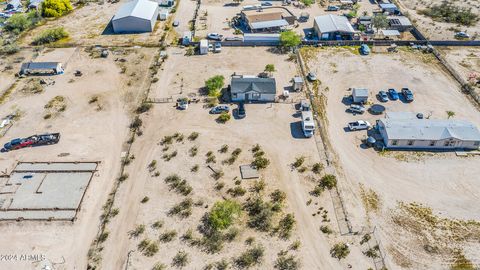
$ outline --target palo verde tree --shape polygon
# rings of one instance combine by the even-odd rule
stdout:
[[[47,17],[59,17],[64,15],[72,10],[73,8],[69,0],[46,0],[42,3],[41,8],[41,10],[42,16]]]
[[[301,44],[301,39],[300,35],[299,35],[294,32],[290,30],[286,31],[285,31],[280,34],[280,45],[284,48],[292,48],[296,47]]]
[[[380,29],[384,29],[388,27],[388,20],[386,16],[382,14],[381,15],[377,15],[373,17],[372,22],[373,25],[376,29],[378,33],[379,28]]]
[[[241,206],[236,202],[232,200],[226,200],[224,201],[220,201],[215,203],[211,211],[208,216],[208,220],[210,225],[215,231],[220,230],[226,229],[238,218],[241,213]]]
[[[225,78],[221,75],[217,75],[210,78],[206,81],[205,82],[205,86],[208,92],[208,96],[213,97],[219,97],[221,93],[221,89],[223,88]]]

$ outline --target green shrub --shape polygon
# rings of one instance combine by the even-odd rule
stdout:
[[[240,216],[241,212],[241,206],[236,202],[232,200],[224,200],[226,201],[216,202],[214,205],[208,216],[208,221],[211,227],[215,230],[222,230],[227,228],[232,225],[233,222]]]
[[[288,214],[280,220],[277,229],[278,235],[279,233],[280,238],[287,239],[291,236],[291,233],[293,229],[296,222],[296,221],[293,214]]]
[[[177,235],[177,232],[174,230],[169,230],[171,231],[167,231],[161,234],[159,238],[160,240],[161,241],[165,243],[167,242],[171,242]]]
[[[262,246],[257,246],[247,250],[234,260],[235,263],[238,268],[249,268],[256,265],[260,264],[264,256],[264,247]]]
[[[346,257],[347,257],[350,252],[348,245],[344,243],[337,243],[331,248],[330,253],[333,258],[336,258],[340,260]]]
[[[189,260],[188,254],[184,251],[179,251],[174,257],[172,261],[172,265],[179,268],[185,267],[188,264]]]
[[[69,0],[46,0],[42,3],[41,8],[42,16],[45,17],[59,17],[71,11],[73,8]]]
[[[18,13],[16,13],[11,16],[5,23],[5,30],[18,34],[29,28],[32,24],[32,23],[28,18],[26,14]]]
[[[225,78],[221,75],[217,75],[210,78],[206,81],[205,82],[205,86],[208,92],[208,96],[213,97],[219,97],[221,93],[220,92],[224,85],[224,82]]]
[[[270,195],[270,199],[271,197],[272,202],[279,203],[283,203],[285,201],[286,197],[286,193],[278,189],[275,189]]]
[[[191,214],[192,213],[193,201],[191,198],[188,198],[173,206],[168,213],[170,215],[177,215],[183,218],[189,217]]]
[[[326,174],[328,175],[323,176],[320,181],[320,186],[323,188],[329,189],[329,190],[336,187],[337,183],[337,180],[335,176],[330,174]]]
[[[283,254],[279,256],[275,262],[274,267],[279,270],[295,270],[300,268],[300,264],[298,260],[297,261],[294,255],[283,255]]]
[[[252,165],[256,167],[258,169],[263,169],[267,167],[270,163],[270,162],[267,158],[260,156],[258,157],[256,157],[252,163]]]
[[[252,198],[245,203],[244,208],[248,213],[249,217],[248,224],[251,227],[261,231],[268,231],[272,228],[273,217],[275,212],[272,209],[272,204],[268,202],[264,202],[261,198],[257,197],[256,198]]]
[[[321,227],[320,225],[320,230],[322,233],[329,234],[333,233],[333,232],[328,225],[322,225]]]
[[[222,112],[217,119],[218,122],[220,123],[224,123],[228,122],[231,118],[231,115],[227,112]]]
[[[47,44],[58,41],[59,40],[65,38],[69,36],[68,32],[62,27],[56,27],[58,28],[47,29],[42,32],[33,40],[32,44],[35,45],[40,45]]]
[[[302,156],[297,158],[296,157],[295,162],[292,163],[292,165],[294,168],[298,168],[303,165],[304,161],[305,161],[305,157]]]
[[[320,174],[321,172],[324,168],[323,164],[319,163],[315,163],[312,167],[312,172],[314,172],[316,174]]]
[[[199,134],[198,132],[192,132],[188,137],[189,140],[192,141],[196,140],[198,138]]]

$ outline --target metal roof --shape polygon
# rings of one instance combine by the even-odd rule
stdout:
[[[386,3],[382,4],[379,4],[380,8],[385,9],[397,9],[397,6],[395,4],[391,3]]]
[[[256,77],[252,78],[238,77],[233,77],[231,81],[231,93],[237,93],[256,92],[264,94],[276,94],[276,82],[274,78],[260,78]]]
[[[465,141],[480,141],[480,132],[477,127],[468,121],[456,120],[417,119],[386,118],[386,119],[378,120],[384,124],[388,139],[411,140],[442,140],[452,138],[454,138]]]
[[[318,29],[319,29],[321,33],[337,32],[341,32],[354,33],[355,31],[352,26],[348,20],[345,16],[341,16],[329,14],[330,15],[326,15],[315,17],[315,24],[318,25]]]
[[[384,36],[400,36],[400,32],[397,30],[388,30],[382,29],[381,31]]]
[[[352,95],[356,97],[368,97],[368,89],[362,88],[354,88],[352,91]]]
[[[280,27],[289,25],[287,21],[283,19],[279,19],[281,20],[276,20],[257,22],[252,22],[250,27],[252,28],[250,29],[263,29],[267,28]]]
[[[25,69],[33,70],[38,69],[36,70],[53,69],[57,69],[60,65],[61,67],[61,63],[57,62],[25,62],[27,63],[23,63],[21,67],[21,70],[27,70]]]
[[[387,17],[391,26],[397,25],[408,26],[412,26],[412,24],[410,20],[405,16],[390,16],[388,17]]]
[[[143,19],[147,20],[151,20],[155,13],[158,8],[158,3],[152,1],[146,0],[137,0],[129,2],[122,5],[118,10],[112,20],[117,20],[128,17],[134,17]]]

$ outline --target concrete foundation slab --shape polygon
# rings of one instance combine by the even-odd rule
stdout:
[[[242,179],[248,179],[259,178],[258,170],[252,166],[250,165],[241,165],[240,168]]]

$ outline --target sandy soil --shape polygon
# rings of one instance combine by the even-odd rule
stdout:
[[[56,76],[40,77],[49,82],[55,81],[55,84],[46,86],[43,92],[38,94],[27,94],[20,91],[21,87],[28,78],[21,79],[10,98],[0,108],[1,115],[6,115],[16,111],[20,113],[20,117],[2,140],[2,144],[13,138],[48,132],[60,132],[62,137],[59,143],[51,146],[23,149],[2,154],[0,158],[0,167],[9,171],[17,161],[101,161],[99,167],[88,189],[75,222],[1,222],[0,226],[4,235],[0,244],[0,254],[38,254],[45,255],[47,261],[54,264],[56,269],[86,269],[87,251],[98,230],[99,218],[103,204],[119,171],[120,157],[130,121],[130,111],[142,88],[143,76],[129,76],[133,71],[140,75],[139,70],[145,70],[151,56],[151,49],[140,49],[136,52],[116,56],[112,54],[106,59],[92,59],[89,54],[78,49],[64,49],[48,50],[40,53],[37,60],[61,61],[66,64],[65,74]],[[65,96],[67,108],[64,112],[54,114],[47,121],[43,118],[46,113],[44,106],[48,101],[58,95]],[[45,262],[21,261],[0,261],[0,269],[40,269]],[[122,74],[118,63],[113,60],[118,57],[126,58],[127,74]],[[84,72],[82,77],[73,76],[75,69]],[[89,100],[94,95],[98,96],[98,101],[89,105]],[[134,82],[128,83],[133,78],[137,78]],[[133,64],[140,59],[142,63]],[[133,65],[128,66],[129,60]]]
[[[157,45],[164,30],[165,21],[158,21],[154,31],[150,33],[130,34],[113,34],[110,22],[113,17],[122,4],[129,1],[121,1],[115,4],[109,3],[97,3],[91,2],[82,7],[77,8],[71,13],[56,20],[51,20],[29,32],[20,42],[24,45],[29,45],[36,36],[44,30],[61,26],[71,35],[66,39],[58,42],[67,44],[80,45],[124,46],[143,45]]]
[[[405,13],[406,12],[412,21],[426,37],[432,40],[454,40],[454,33],[460,31],[467,32],[472,37],[476,37],[480,32],[480,22],[478,22],[472,26],[464,26],[451,23],[441,22],[435,21],[429,17],[419,14],[417,12],[433,5],[437,5],[441,4],[442,0],[424,0],[420,1],[414,0],[397,0]],[[470,1],[453,1],[456,6],[463,7],[472,8],[472,12],[478,14],[480,11],[480,2],[476,0]]]
[[[328,130],[334,149],[338,153],[339,161],[345,172],[346,179],[354,189],[357,199],[360,194],[360,183],[367,189],[372,189],[379,197],[381,201],[377,214],[370,212],[370,224],[377,227],[383,246],[389,250],[387,259],[391,264],[392,269],[402,268],[419,269],[446,269],[446,260],[451,259],[427,254],[420,241],[416,241],[417,236],[406,232],[391,222],[392,210],[398,207],[397,202],[417,202],[430,206],[437,215],[450,218],[479,220],[480,216],[472,207],[480,195],[475,188],[478,184],[479,167],[475,165],[479,163],[480,157],[458,157],[452,153],[438,154],[393,152],[382,155],[370,149],[361,149],[361,142],[366,136],[366,132],[344,132],[346,123],[360,118],[374,123],[380,117],[367,114],[354,116],[345,112],[347,106],[342,103],[342,99],[350,95],[349,87],[365,87],[370,89],[370,101],[378,103],[375,96],[380,89],[408,87],[415,93],[415,101],[409,104],[398,101],[390,101],[384,104],[388,111],[398,111],[421,112],[434,118],[447,119],[446,110],[451,110],[456,113],[455,118],[468,120],[480,126],[480,114],[465,96],[459,90],[458,85],[441,69],[432,56],[416,52],[403,51],[394,55],[376,54],[366,57],[358,57],[348,49],[319,49],[316,56],[308,58],[310,69],[316,71],[322,83],[321,88],[327,97]],[[459,245],[464,248],[469,259],[475,261],[479,256],[478,245],[466,242]],[[354,208],[349,211],[354,216],[363,216]]]
[[[113,265],[117,268],[125,267],[127,257],[129,269],[148,269],[158,262],[170,265],[173,257],[179,249],[190,254],[188,269],[201,269],[207,264],[225,258],[229,261],[247,248],[243,243],[248,236],[254,236],[266,249],[266,255],[259,269],[272,269],[278,251],[287,248],[293,240],[298,239],[303,243],[299,252],[289,251],[302,261],[302,269],[345,269],[349,263],[367,268],[374,265],[354,247],[349,259],[340,261],[332,259],[329,253],[330,245],[340,241],[354,243],[354,239],[338,237],[338,231],[332,203],[328,191],[318,198],[309,195],[313,185],[311,172],[302,174],[292,171],[290,165],[296,156],[306,156],[306,166],[320,161],[315,141],[300,138],[299,120],[293,104],[257,104],[247,105],[247,118],[242,120],[232,120],[223,126],[215,122],[216,116],[210,115],[201,104],[192,104],[187,111],[177,111],[172,104],[157,104],[144,118],[143,135],[137,138],[132,149],[135,158],[127,168],[129,178],[120,187],[115,204],[120,210],[120,214],[107,226],[111,236],[105,243],[102,265],[105,269]],[[178,239],[190,228],[195,231],[201,217],[215,201],[231,197],[225,190],[234,186],[235,177],[239,178],[238,165],[251,162],[251,152],[247,150],[256,143],[260,144],[272,162],[262,175],[268,185],[265,193],[277,187],[287,193],[287,208],[283,211],[294,213],[297,221],[296,230],[289,241],[250,229],[241,221],[238,226],[241,232],[239,238],[228,244],[217,254],[207,254]],[[165,70],[159,74],[158,89],[152,89],[151,95],[155,97],[173,95],[177,90],[170,86],[169,78],[177,73],[186,75],[193,90],[200,87],[207,77],[217,74],[231,74],[242,61],[242,70],[260,71],[266,63],[258,60],[269,55],[264,48],[252,49],[227,48],[222,54],[230,60],[228,64],[218,61],[217,55],[194,57],[173,54],[177,49],[169,50],[170,56],[165,64]],[[182,200],[182,196],[170,191],[162,179],[172,173],[176,173],[186,178],[193,188],[193,201],[204,200],[204,207],[194,207],[191,217],[183,219],[167,215],[171,207]],[[164,152],[158,143],[164,136],[179,132],[187,136],[193,131],[201,133],[196,142],[185,141],[181,143],[174,143],[167,152],[178,151],[177,156],[168,162],[161,159]],[[159,243],[159,251],[152,257],[145,257],[136,247],[144,237],[157,241],[160,234],[173,228],[178,234],[171,243]],[[222,180],[227,185],[219,192],[213,188],[215,181],[209,176],[211,172],[205,165],[205,153],[210,150],[217,156],[217,163],[211,166],[217,169],[221,168],[225,174]],[[274,74],[282,83],[295,74],[294,65],[277,56],[272,59],[279,72]],[[231,152],[236,146],[244,150],[238,160],[231,166],[219,164],[229,155],[216,152],[224,144],[228,144]],[[329,225],[335,233],[327,237],[319,231],[319,226],[327,224],[316,213],[321,206],[328,210]],[[147,226],[145,231],[139,238],[129,238],[129,234],[139,223]],[[147,169],[147,165],[155,158],[160,176],[154,177]],[[199,147],[198,155],[192,159],[187,152],[193,144]],[[161,229],[155,230],[150,227],[157,220],[162,220],[166,223]],[[192,76],[189,72],[202,70],[205,64],[209,66],[201,76]],[[247,61],[242,57],[245,53],[257,56],[257,61]],[[252,180],[243,180],[241,185],[245,188],[250,187]],[[196,174],[189,170],[195,164],[199,164],[199,170]],[[176,63],[181,60],[189,63],[188,67]],[[147,195],[150,200],[143,204],[139,202]],[[248,195],[237,198],[242,202]],[[313,200],[311,204],[307,205],[309,199]]]

